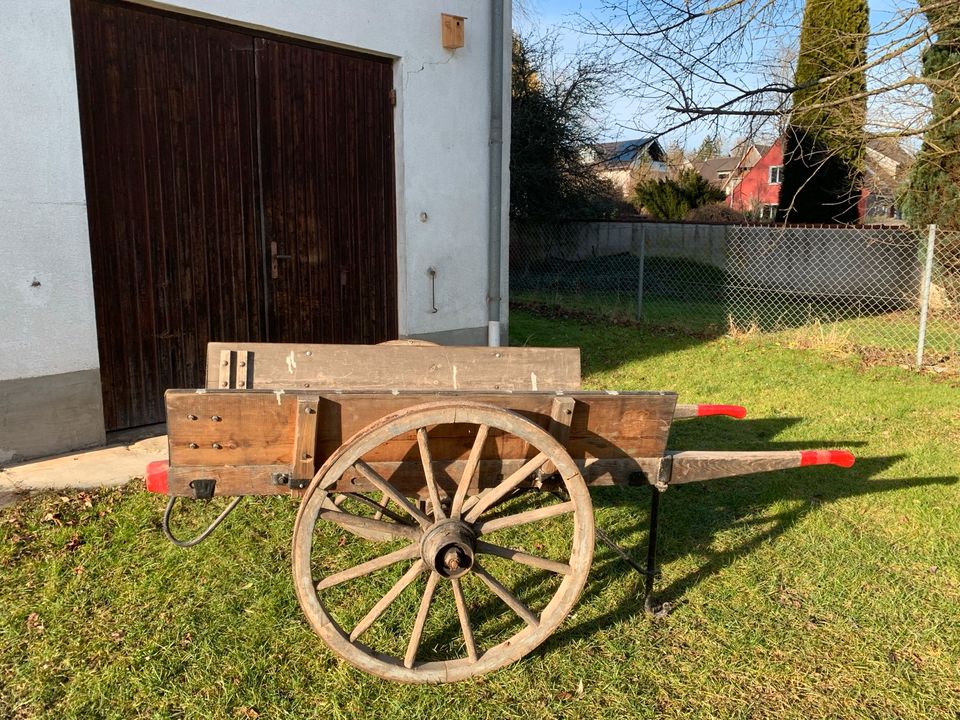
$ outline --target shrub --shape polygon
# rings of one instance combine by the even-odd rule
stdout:
[[[689,168],[681,172],[675,179],[671,178],[641,181],[636,187],[634,193],[634,204],[654,218],[662,220],[683,220],[692,209],[723,200],[725,196],[722,190],[711,184],[697,172]]]
[[[685,221],[704,223],[731,224],[737,224],[746,222],[746,216],[742,213],[722,203],[716,203],[705,205],[691,209],[684,218]]]

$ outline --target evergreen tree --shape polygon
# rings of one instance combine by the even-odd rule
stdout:
[[[779,202],[781,219],[791,222],[814,223],[853,223],[860,219],[858,206],[862,189],[864,150],[863,126],[866,113],[866,81],[864,69],[869,28],[867,0],[807,0],[804,11],[795,79],[796,90],[792,95],[793,107],[784,139],[784,169]]]
[[[907,218],[915,225],[936,224],[944,229],[960,230],[960,17],[956,12],[956,6],[950,7],[928,0],[921,3],[931,28],[937,35],[937,39],[925,51],[923,57],[923,73],[931,92],[933,101],[932,118],[924,137],[924,142],[911,173],[904,208]]]
[[[694,154],[695,161],[705,161],[722,156],[722,146],[718,136],[709,136],[704,138],[700,146]]]
[[[634,203],[654,218],[664,220],[683,220],[690,210],[723,200],[725,196],[724,192],[710,183],[692,168],[680,172],[676,178],[641,181],[635,188]]]

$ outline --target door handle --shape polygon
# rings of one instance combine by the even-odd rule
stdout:
[[[292,255],[282,255],[277,253],[278,246],[276,241],[272,241],[270,244],[271,260],[271,275],[273,279],[277,279],[279,276],[279,271],[278,260],[288,260],[292,259]]]

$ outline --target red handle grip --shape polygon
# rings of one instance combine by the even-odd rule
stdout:
[[[145,477],[146,485],[146,490],[153,493],[168,494],[168,469],[169,465],[167,461],[153,461],[147,465]]]
[[[697,416],[704,416],[721,415],[735,418],[742,419],[746,416],[747,412],[745,407],[736,405],[708,404],[701,404],[697,406]]]
[[[854,455],[848,451],[838,450],[812,450],[808,451],[801,451],[801,455],[800,466],[819,465],[834,465],[846,468],[853,466],[855,459]]]

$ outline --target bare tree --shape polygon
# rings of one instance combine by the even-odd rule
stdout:
[[[596,12],[578,17],[577,28],[593,38],[619,71],[619,87],[635,100],[640,118],[634,129],[649,134],[664,134],[697,125],[713,134],[770,132],[790,111],[790,97],[798,89],[791,68],[799,36],[803,5],[791,0],[606,0]],[[826,98],[819,107],[828,111],[835,103],[866,99],[868,108],[865,130],[868,136],[908,138],[921,136],[928,124],[933,79],[921,76],[921,56],[933,36],[955,24],[960,16],[960,0],[931,0],[921,9],[914,0],[895,0],[895,10],[874,16],[868,35],[868,54],[863,67],[845,69],[816,81],[821,88],[844,83],[850,73],[865,72],[868,84],[861,97],[838,100],[829,92],[816,93]]]

